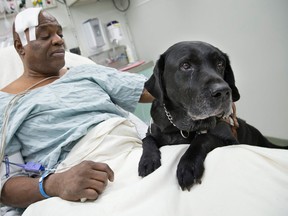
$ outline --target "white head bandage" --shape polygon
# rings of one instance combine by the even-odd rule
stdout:
[[[35,28],[38,24],[38,17],[40,12],[42,8],[28,8],[18,13],[15,19],[15,31],[18,33],[23,46],[27,45],[27,39],[25,34],[25,30],[29,28],[29,37],[30,41],[35,40],[36,38],[36,30]]]

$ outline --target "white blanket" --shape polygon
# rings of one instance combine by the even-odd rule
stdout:
[[[58,171],[62,171],[79,162],[86,159],[108,163],[115,173],[115,179],[113,183],[109,183],[106,190],[96,201],[78,202],[69,202],[56,197],[47,199],[33,204],[24,212],[23,216],[58,216],[77,216],[96,216],[193,216],[288,216],[288,150],[271,149],[241,145],[218,148],[209,153],[205,161],[206,170],[201,184],[193,187],[190,191],[182,191],[178,185],[176,177],[176,168],[180,157],[189,145],[165,146],[161,148],[162,156],[162,166],[151,174],[144,178],[138,177],[138,163],[142,152],[141,143],[133,124],[123,118],[113,118],[97,126],[84,138],[78,143],[63,163],[59,165]]]

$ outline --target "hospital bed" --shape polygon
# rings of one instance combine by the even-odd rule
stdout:
[[[262,148],[243,144],[218,148],[209,153],[205,161],[205,172],[201,184],[194,185],[190,191],[182,191],[177,182],[176,171],[178,161],[187,148],[187,144],[174,146],[165,146],[161,148],[162,156],[162,166],[145,178],[140,178],[137,172],[138,162],[141,155],[141,146],[125,151],[116,159],[107,160],[116,169],[115,182],[109,183],[106,190],[96,201],[78,202],[69,202],[56,197],[50,198],[36,203],[27,208],[23,215],[31,216],[52,215],[69,215],[126,216],[219,216],[288,216],[288,150]],[[18,77],[22,71],[21,61],[13,47],[8,47],[0,50],[0,89]],[[71,67],[81,64],[94,64],[94,62],[84,57],[66,52],[66,66]],[[147,125],[134,115],[130,114],[129,119],[137,128],[139,139],[143,138],[147,129]],[[117,151],[117,146],[105,149],[108,153]]]

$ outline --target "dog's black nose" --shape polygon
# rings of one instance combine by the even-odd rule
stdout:
[[[217,84],[213,86],[214,87],[210,89],[211,94],[212,98],[217,99],[228,99],[230,97],[231,93],[231,88],[230,90],[229,86],[220,84]]]

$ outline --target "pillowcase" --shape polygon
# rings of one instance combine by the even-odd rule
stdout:
[[[23,68],[21,60],[18,54],[12,45],[8,47],[2,48],[0,50],[0,63],[1,67],[0,72],[0,89],[1,89],[8,84],[20,76],[23,71]]]

